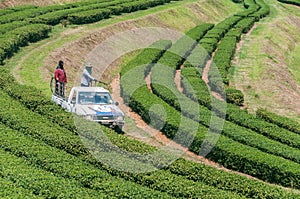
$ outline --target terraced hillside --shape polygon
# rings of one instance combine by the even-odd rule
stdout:
[[[297,6],[270,0],[246,0],[237,2],[229,0],[199,1],[138,0],[134,1],[120,0],[109,1],[101,0],[86,0],[60,5],[56,4],[40,7],[31,5],[2,9],[0,13],[0,62],[0,136],[1,142],[0,196],[4,198],[278,198],[299,198],[300,178],[300,124],[295,120],[272,113],[263,108],[252,114],[245,110],[248,100],[243,89],[239,90],[239,83],[232,73],[240,70],[236,59],[240,60],[241,67],[248,64],[237,52],[246,52],[252,40],[247,41],[253,32],[263,29],[268,22],[288,10],[300,10]],[[119,133],[66,112],[52,102],[49,81],[59,59],[65,60],[70,86],[78,84],[77,80],[85,59],[94,64],[94,75],[112,83],[110,88],[127,115],[123,133]],[[111,38],[116,38],[116,51],[127,45],[134,49],[121,51],[106,68],[100,66],[110,49],[99,48]],[[132,32],[135,40],[140,39],[138,47],[129,42]],[[152,35],[142,35],[139,31],[150,30]],[[152,29],[169,31],[166,37],[163,31],[158,34]],[[300,17],[296,13],[291,16],[296,22]],[[238,48],[245,41],[245,46]],[[156,129],[154,136],[150,134]]]

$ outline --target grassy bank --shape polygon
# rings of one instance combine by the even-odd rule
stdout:
[[[271,8],[271,12],[270,17],[262,20],[262,22],[258,23],[251,34],[244,37],[244,42],[241,49],[237,55],[237,58],[234,64],[235,71],[231,80],[231,84],[242,90],[245,96],[245,104],[247,109],[251,112],[255,112],[259,107],[263,107],[274,112],[298,119],[299,111],[297,108],[296,96],[299,96],[299,91],[297,94],[297,81],[299,83],[299,62],[296,62],[299,56],[300,28],[298,21],[300,20],[299,15],[300,8],[294,6],[282,4],[272,0],[267,1]]]

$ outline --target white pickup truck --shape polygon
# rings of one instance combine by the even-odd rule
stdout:
[[[69,96],[66,98],[64,98],[54,93],[53,93],[52,97],[52,101],[59,105],[68,111],[73,112],[90,120],[109,126],[113,128],[118,127],[116,128],[122,129],[124,122],[124,113],[117,107],[118,103],[113,101],[109,91],[102,87],[73,87],[70,92]]]

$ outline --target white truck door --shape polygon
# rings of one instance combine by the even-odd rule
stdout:
[[[65,100],[62,105],[66,110],[67,108],[67,111],[72,112],[74,111],[74,108],[76,104],[77,100],[77,94],[76,89],[75,91],[73,87],[68,98],[66,102]]]

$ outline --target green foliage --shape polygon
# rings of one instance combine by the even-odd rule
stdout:
[[[0,32],[1,34],[5,34],[5,33],[13,30],[20,27],[28,25],[29,23],[25,21],[14,21],[14,22],[2,24],[0,24]]]
[[[52,30],[51,29],[48,25],[40,24],[33,24],[25,26],[23,26],[15,29],[6,33],[0,37],[0,50],[2,50],[6,53],[2,56],[5,58],[10,58],[14,53],[18,51],[20,47],[28,45],[28,42],[35,42],[44,38],[48,37],[48,33]],[[4,62],[3,58],[0,62]]]
[[[77,135],[71,134],[65,129],[61,127],[57,124],[52,123],[52,122],[38,114],[34,112],[30,111],[17,102],[11,99],[1,90],[1,102],[2,106],[0,107],[1,111],[1,122],[14,129],[22,133],[27,134],[44,141],[55,147],[63,149],[71,153],[76,155],[81,154],[85,152],[85,150],[82,146],[82,144],[78,138]]]
[[[227,18],[215,26],[210,30],[207,33],[199,42],[207,51],[210,56],[217,48],[217,50],[213,58],[213,61],[216,66],[216,68],[209,70],[209,83],[211,90],[223,94],[224,88],[223,83],[227,85],[229,84],[228,74],[232,59],[234,55],[236,47],[236,43],[240,40],[241,34],[249,31],[256,21],[268,14],[269,7],[261,1],[246,0],[248,1],[244,1],[244,6],[249,10],[240,12],[232,16]]]
[[[56,10],[52,12],[48,12],[42,15],[38,16],[34,18],[26,19],[28,20],[32,23],[43,23],[51,25],[55,25],[59,23],[63,20],[73,21],[76,25],[76,15],[78,14],[79,19],[78,24],[82,24],[82,22],[79,22],[84,20],[83,16],[86,16],[88,19],[85,19],[88,23],[92,23],[87,20],[92,20],[94,16],[100,20],[104,18],[99,17],[101,13],[97,16],[95,12],[103,10],[102,11],[102,16],[105,10],[109,10],[109,14],[111,11],[109,7],[123,4],[129,1],[130,0],[120,0],[108,1],[96,2],[95,0],[91,0],[93,1],[83,2],[79,2],[71,4],[67,4],[70,5],[65,9],[61,8]],[[91,17],[90,15],[89,17],[88,13],[92,13]],[[80,14],[86,12],[88,14]]]
[[[284,157],[298,162],[297,157],[298,151],[290,147],[265,138],[261,135],[247,129],[242,128],[235,124],[226,121],[223,130],[224,135],[220,135],[219,139],[212,151],[208,154],[209,158],[229,168],[241,171],[267,181],[281,184],[285,186],[298,186],[297,176],[300,175],[296,171],[298,166],[295,162],[284,160],[280,157]],[[146,85],[139,87],[131,96],[129,104],[134,111],[140,114],[143,119],[154,127],[159,128],[164,132],[166,136],[173,138],[176,136],[176,132],[180,129],[181,134],[177,141],[182,144],[185,145],[192,136],[192,132],[196,129],[193,127],[197,126],[197,134],[189,149],[197,153],[203,143],[209,122],[209,111],[205,112],[205,109],[201,108],[199,122],[206,126],[198,124],[192,109],[186,112],[180,107],[175,109],[182,111],[183,115],[167,104],[168,101],[173,107],[178,107],[176,100],[177,95],[174,95],[174,91],[170,86],[170,81],[166,80],[167,78],[172,79],[173,74],[172,70],[166,73],[161,73],[166,70],[164,66],[162,71],[159,65],[155,65],[151,72],[151,78],[159,78],[152,83],[153,92],[161,97],[154,96]],[[143,77],[145,71],[140,70],[132,75]],[[195,111],[195,106],[188,104],[188,100],[183,102],[186,107],[193,107]],[[159,109],[152,109],[153,105],[157,105],[161,105]],[[280,176],[288,176],[289,180],[283,180]],[[281,150],[273,151],[276,146],[280,146]],[[165,117],[161,112],[164,109]],[[299,139],[294,137],[288,140]],[[205,144],[210,144],[207,140]],[[294,155],[290,155],[293,150]],[[157,68],[160,70],[153,70]],[[276,154],[277,156],[270,154]],[[168,87],[162,86],[167,85]]]
[[[196,182],[195,181],[187,180],[180,176],[175,175],[171,172],[161,170],[163,171],[158,171],[154,173],[150,173],[149,175],[145,177],[144,181],[146,181],[148,186],[154,189],[161,188],[159,189],[166,190],[167,194],[171,194],[178,198],[232,198],[247,198],[239,194],[227,191],[221,191],[217,189],[212,186],[208,186],[200,181]],[[180,186],[174,186],[174,182]],[[158,183],[152,183],[156,181]]]
[[[4,199],[19,198],[38,199],[42,199],[43,197],[35,195],[31,191],[21,187],[17,185],[11,181],[3,178],[2,176],[0,179],[0,197]]]
[[[258,19],[262,18],[266,16],[270,13],[270,7],[262,0],[257,0],[257,5],[258,3],[260,5],[260,9],[255,13],[250,16],[252,16],[256,17]]]
[[[164,171],[160,171],[149,174],[133,175],[116,171],[96,163],[79,141],[75,133],[72,115],[64,111],[42,96],[39,91],[33,88],[17,84],[8,72],[1,68],[0,75],[0,87],[14,99],[9,97],[1,91],[1,108],[0,119],[6,126],[1,125],[0,131],[1,147],[21,157],[25,157],[31,163],[42,169],[46,177],[51,171],[60,177],[49,176],[50,184],[46,183],[46,179],[34,177],[37,169],[30,165],[25,165],[23,160],[19,161],[7,154],[1,154],[2,160],[8,158],[16,169],[9,179],[18,183],[18,188],[8,188],[7,192],[11,197],[18,196],[24,187],[44,196],[51,197],[61,197],[65,194],[69,196],[84,196],[86,189],[89,193],[99,193],[109,197],[156,197],[160,198],[185,197],[239,198],[238,193],[250,198],[295,198],[299,196],[284,190],[236,175],[226,173],[198,164],[182,160],[177,161]],[[298,164],[294,163],[299,161],[299,150],[286,145],[298,147],[299,137],[278,126],[265,122],[252,116],[231,105],[226,118],[234,123],[226,122],[218,143],[208,157],[229,168],[247,173],[263,180],[280,184],[300,188]],[[152,84],[153,92],[161,97],[154,96],[144,82],[144,78],[149,72],[153,66],[170,46],[171,42],[167,41],[158,48],[146,50],[123,69],[121,73],[122,77],[128,75],[132,77],[123,78],[121,90],[126,99],[134,110],[141,114],[145,121],[156,127],[163,127],[162,131],[168,136],[173,138],[181,122],[185,123],[182,134],[178,142],[185,145],[192,136],[193,126],[198,126],[196,137],[190,148],[193,152],[198,153],[201,145],[204,141],[209,123],[210,111],[201,106],[200,125],[194,121],[198,118],[193,115],[193,109],[185,109],[185,117],[175,110],[182,110],[177,100],[184,100],[182,96],[178,99],[172,90],[160,85]],[[216,49],[218,41],[228,34],[232,37],[223,40],[218,47],[219,54],[215,57],[217,65],[223,67],[227,73],[228,62],[232,57],[234,40],[238,41],[242,31],[246,32],[258,19],[268,14],[269,8],[260,0],[256,1],[250,0],[243,5],[249,10],[228,18],[222,23],[217,24],[215,29],[210,25],[203,29],[199,26],[196,32],[191,31],[187,33],[191,38],[198,41],[210,54]],[[208,56],[200,50],[193,52],[194,43],[182,40],[175,54],[166,52],[167,58],[161,59],[161,63],[177,68],[187,59],[185,66],[190,68],[182,69],[184,93],[199,103],[210,108],[211,99],[207,86],[201,79],[202,71]],[[16,14],[18,10],[1,11],[0,16],[5,16],[6,20],[11,22],[25,16],[36,16],[31,19],[27,19],[25,23],[38,21],[43,23],[55,25],[68,17],[76,23],[90,23],[101,19],[102,14],[91,11],[74,14],[69,8],[80,10],[84,5],[82,1],[81,7],[73,5],[64,11],[59,9],[49,7],[39,14],[35,11],[41,8],[31,7]],[[19,38],[15,37],[1,39],[0,50],[0,62],[14,54],[19,47],[41,39],[43,34],[35,33],[29,34],[17,34]],[[105,16],[147,8],[151,4],[160,5],[163,1],[148,1],[148,4],[139,4],[129,3],[125,8],[120,5],[109,7]],[[150,147],[143,147],[138,143],[118,135],[110,135],[118,145],[131,151],[151,151]],[[15,22],[1,26],[1,31],[17,33],[26,29],[15,29],[18,23],[21,27],[23,23]],[[215,82],[216,90],[220,90],[224,80],[220,79],[214,70],[210,74],[210,81]],[[242,97],[237,90],[228,90],[227,98],[238,103]],[[69,186],[70,181],[76,181],[88,189],[79,187]],[[0,171],[1,177],[7,176],[9,169],[2,167]],[[153,105],[158,104],[167,112],[167,118],[160,109],[153,109]],[[27,190],[21,193],[31,198],[33,194]],[[210,29],[210,33],[202,40],[204,32]],[[65,186],[57,191],[57,183]],[[172,71],[166,78],[173,77]],[[192,101],[188,102],[187,106],[193,105]],[[113,174],[124,178],[112,177]],[[161,83],[167,79],[158,79]],[[196,61],[197,55],[202,58]],[[275,140],[266,139],[263,135]],[[203,171],[203,167],[208,170]]]
[[[223,63],[216,63],[215,65],[215,61],[213,61],[210,66],[208,74],[208,78],[209,80],[208,85],[209,85],[211,90],[215,92],[221,96],[224,96],[225,94],[224,81],[226,84],[227,80],[227,76],[226,69],[228,67],[227,63],[221,64]],[[216,64],[225,65],[221,70],[218,69],[218,65],[217,67]],[[215,56],[214,57],[215,59]]]
[[[197,102],[192,101],[186,97],[177,90],[176,86],[173,81],[173,72],[167,68],[162,68],[158,65],[154,65],[151,71],[151,85],[153,93],[180,112],[184,116],[207,127],[211,128],[211,116],[218,113],[217,111],[215,114],[212,108],[211,111],[204,107],[200,106],[198,110]],[[279,142],[274,141],[263,136],[255,132],[245,128],[239,126],[230,122],[225,121],[222,131],[223,135],[225,135],[230,138],[241,143],[251,146],[271,154],[277,155],[296,162],[300,162],[300,158],[299,160],[300,153],[298,150],[283,144]],[[290,135],[295,139],[299,140],[300,136],[297,137]],[[234,92],[238,92],[235,90],[230,93],[232,96]],[[279,150],[272,150],[278,146]],[[199,89],[196,86],[195,89]],[[239,94],[243,94],[240,91]],[[231,96],[231,100],[234,98]]]
[[[15,81],[15,78],[11,75],[9,71],[1,67],[0,70],[0,88],[2,89],[11,96],[16,99],[20,102],[26,107],[31,110],[46,116],[52,121],[62,126],[75,133],[76,132],[76,128],[74,124],[73,118],[71,114],[67,114],[63,109],[57,107],[51,100],[47,98],[36,88],[24,85],[21,85]]]
[[[214,29],[209,30],[205,36],[203,37],[206,38],[213,38],[217,39],[218,42],[225,34],[226,33],[226,29],[212,28]]]
[[[234,104],[238,106],[242,106],[244,102],[244,97],[243,93],[239,90],[232,88],[227,88],[225,89],[226,91],[226,100],[229,104],[230,103]]]
[[[276,140],[287,145],[294,147],[298,149],[300,148],[300,138],[298,134],[292,132],[287,130],[288,129],[278,127],[277,125],[270,123],[255,117],[255,115],[249,114],[245,111],[244,110],[240,110],[239,107],[238,107],[234,105],[228,104],[227,109],[227,114],[226,119],[235,123],[239,125],[250,129],[261,134],[274,140]]]
[[[47,196],[50,198],[58,197],[62,191],[66,198],[80,198],[84,197],[84,189],[80,191],[80,189],[76,191],[76,186],[74,192],[66,182],[72,182],[81,186],[89,189],[88,195],[84,198],[88,198],[94,195],[101,198],[104,197],[112,198],[135,197],[143,197],[152,196],[160,198],[172,198],[171,196],[142,186],[138,184],[112,175],[103,169],[91,164],[87,162],[88,158],[90,162],[94,161],[94,157],[87,153],[85,157],[77,157],[70,154],[63,150],[57,149],[46,144],[39,140],[35,140],[21,134],[2,125],[0,125],[1,143],[2,143],[1,147],[19,156],[27,159],[32,164],[43,169],[43,170],[40,169],[40,180],[34,178],[33,174],[38,173],[25,168],[15,171],[17,175],[20,171],[27,172],[22,176],[25,178],[26,173],[29,175],[28,179],[28,183],[24,182],[24,186],[32,186],[28,189],[34,190],[34,187],[41,189],[40,192],[45,192],[53,195]],[[52,173],[60,177],[55,177],[62,180],[59,182],[55,178]],[[48,184],[41,180],[43,179],[47,180],[48,176]],[[11,165],[12,169],[17,166]],[[51,172],[51,176],[46,174]],[[21,176],[16,178],[20,180]],[[48,187],[52,186],[52,190]],[[77,197],[72,195],[78,195]],[[6,161],[6,159],[1,160]],[[69,191],[64,191],[69,189]]]
[[[233,15],[234,16],[231,16],[225,19],[216,25],[215,28],[220,29],[225,29],[226,31],[226,33],[229,29],[233,28],[233,27],[236,23],[242,19],[242,17]]]
[[[200,43],[200,46],[204,48],[207,52],[209,56],[211,56],[213,52],[214,52],[217,47],[217,43],[213,42],[215,43],[205,43],[207,42],[203,43],[200,39],[199,45]]]
[[[96,10],[89,10],[82,12],[71,14],[68,15],[68,21],[73,24],[82,24],[91,23],[102,20],[103,19],[107,18],[112,14],[110,9],[100,9]]]
[[[144,79],[148,72],[148,68],[150,67],[152,63],[157,61],[163,54],[167,49],[171,47],[172,44],[171,41],[163,40],[159,40],[161,41],[156,42],[147,48],[143,50],[140,54],[127,64],[126,66],[122,67],[120,74],[122,78],[121,79],[121,94],[125,102],[128,103],[131,96],[135,90],[141,86],[145,85]],[[127,78],[128,75],[131,78]]]
[[[203,67],[204,60],[206,57],[206,52],[204,52],[202,48],[197,45],[197,43],[203,36],[207,32],[213,27],[213,25],[204,23],[206,24],[204,24],[200,25],[188,31],[187,34],[178,39],[166,53],[159,59],[158,63],[165,66],[171,66],[171,67],[176,69],[180,69],[182,65],[191,54],[192,54],[196,55],[193,57],[189,58],[188,62],[195,67]],[[201,60],[198,56],[200,55],[194,53],[200,53],[202,50],[202,54],[205,58]]]
[[[214,27],[214,25],[209,23],[206,23],[199,25],[189,30],[186,34],[187,36],[196,41],[199,41],[207,32],[208,31]]]
[[[256,111],[256,116],[268,122],[278,125],[278,126],[293,132],[300,134],[300,125],[298,122],[286,117],[267,111],[266,109],[261,108]]]
[[[280,188],[275,186],[270,186],[262,182],[253,180],[241,175],[236,175],[230,172],[225,172],[221,170],[216,170],[212,167],[205,166],[204,164],[200,164],[180,158],[166,169],[176,174],[184,176],[188,179],[196,181],[203,181],[210,185],[227,190],[236,191],[247,197],[252,198],[288,198],[299,197],[291,192],[287,192]]]
[[[204,37],[204,38],[200,40],[200,44],[205,44],[203,43],[211,44],[215,44],[215,48],[219,40],[217,39],[219,38],[211,37]]]
[[[236,37],[237,41],[240,41],[242,33],[242,28],[233,28],[229,30],[226,34],[226,36],[232,37]]]
[[[277,0],[283,3],[290,4],[298,6],[300,6],[300,1],[298,0]]]
[[[23,6],[7,7],[3,9],[0,10],[0,16],[8,14],[19,11],[23,10],[36,8],[38,6],[30,5],[23,5]]]
[[[218,72],[222,78],[224,84],[229,84],[228,73],[231,63],[231,61],[234,55],[236,47],[236,43],[237,41],[235,37],[230,37],[226,36],[228,37],[223,37],[220,44],[218,44],[218,49],[215,54],[213,58],[213,61],[217,68],[218,68]],[[213,76],[211,71],[209,78],[209,80]]]
[[[106,6],[100,9],[95,8],[90,8],[82,12],[78,12],[70,14],[68,14],[68,19],[71,23],[76,24],[82,24],[95,22],[109,17],[111,15],[119,15],[122,13],[128,13],[133,12],[139,10],[141,10],[160,5],[170,2],[169,0],[149,0],[147,1],[122,1],[112,4]]]
[[[18,186],[30,190],[37,195],[41,196],[45,198],[57,198],[61,197],[68,198],[83,198],[105,196],[103,193],[90,190],[86,188],[81,187],[79,183],[74,179],[67,179],[60,177],[55,176],[52,172],[48,172],[36,167],[29,162],[17,157],[10,154],[0,149],[0,153],[1,173],[2,178],[9,180],[15,183]],[[2,125],[0,131],[6,130]],[[3,133],[0,134],[3,136]]]
[[[39,14],[41,14],[40,13],[36,7],[30,9],[26,9],[16,12],[12,12],[5,15],[0,16],[0,24],[10,23],[14,21],[21,21],[27,18],[32,18]]]
[[[1,139],[2,147],[15,153],[19,156],[24,156],[35,164],[42,166],[45,170],[53,172],[65,178],[70,178],[82,183],[85,187],[89,187],[95,190],[103,190],[106,195],[122,197],[124,194],[137,196],[142,194],[144,197],[148,195],[160,197],[164,197],[164,195],[158,192],[152,190],[147,193],[147,189],[138,188],[137,186],[128,182],[123,184],[127,186],[118,185],[118,191],[109,188],[110,184],[117,183],[122,183],[121,178],[113,182],[113,178],[92,166],[69,154],[70,153],[89,161],[95,163],[93,159],[77,141],[79,138],[71,136],[70,132],[62,129],[48,121],[43,119],[37,114],[31,113],[22,107],[15,101],[10,99],[4,93],[1,96],[1,104],[5,104],[9,107],[10,116],[4,118],[5,111],[1,117],[6,126],[1,132]],[[187,197],[194,193],[185,190],[186,185],[193,186],[192,190],[197,190],[197,195],[207,194],[207,192],[202,192],[203,189],[208,191],[213,195],[220,195],[225,194],[225,197],[238,197],[231,194],[220,191],[213,188],[176,177],[175,175],[168,174],[155,173],[150,181],[147,175],[131,176],[136,183],[139,179],[141,184],[150,185],[147,183],[151,182],[151,187],[158,190],[166,191],[174,196],[178,196],[182,195]],[[35,141],[19,133],[20,132],[38,138]],[[164,177],[170,180],[163,182],[159,180]],[[35,119],[35,123],[31,122],[27,117]],[[8,126],[19,131],[18,132],[10,130]],[[49,145],[60,148],[60,150],[50,147]],[[13,107],[7,104],[9,103],[15,104]],[[39,126],[38,132],[36,128],[35,124]],[[103,184],[103,178],[108,182]],[[16,121],[23,121],[17,125]],[[111,170],[112,173],[116,175],[115,171]],[[102,146],[106,143],[100,142]],[[101,149],[108,149],[107,146]],[[81,151],[79,155],[76,151]],[[177,183],[182,181],[182,184]],[[19,110],[18,112],[13,110]],[[79,171],[77,168],[81,168]],[[54,132],[56,132],[54,137]]]
[[[242,33],[246,33],[251,29],[254,24],[256,20],[256,18],[254,17],[249,17],[245,18],[238,22],[235,26],[235,28],[239,28],[242,29]]]
[[[79,138],[72,136],[68,131],[61,129],[57,126],[46,121],[36,114],[27,111],[12,100],[1,94],[2,104],[13,103],[15,106],[9,109],[10,117],[1,117],[6,126],[0,131],[2,135],[1,138],[2,147],[15,153],[21,156],[25,156],[35,164],[38,164],[48,171],[54,172],[62,177],[67,178],[74,179],[82,184],[95,190],[99,190],[107,195],[121,197],[125,194],[137,197],[139,195],[144,197],[148,195],[160,197],[171,197],[164,194],[150,190],[129,182],[122,182],[122,179],[116,179],[103,171],[99,170],[75,157],[67,153],[70,153],[74,155],[83,157],[83,159],[89,159],[90,162],[94,162],[93,158],[85,151],[85,147],[78,142]],[[186,197],[196,194],[185,189],[185,185],[193,186],[193,190],[197,190],[196,195],[206,194],[209,189],[212,195],[216,194],[220,196],[225,193],[214,188],[187,180],[181,179],[173,174],[168,174],[155,173],[153,179],[150,180],[147,175],[143,176],[139,175],[138,179],[143,177],[140,183],[143,184],[151,182],[151,187],[158,190],[165,191],[175,196],[179,196],[182,194]],[[8,129],[7,125],[23,133],[37,138],[47,143],[48,145],[44,144],[40,141],[34,141],[19,133]],[[118,191],[114,189],[110,189],[109,184],[118,183]],[[159,176],[170,180],[163,182],[159,180]],[[60,150],[47,146],[49,145],[60,148]],[[34,119],[35,123],[29,119],[24,119],[27,117]],[[16,121],[22,121],[22,124],[17,125]],[[226,193],[232,197],[237,194]],[[35,125],[39,126],[38,131],[33,129],[37,128]],[[21,112],[13,112],[18,109]],[[103,184],[104,179],[108,182]],[[107,146],[101,149],[108,149]],[[183,182],[182,185],[177,182]],[[102,145],[106,143],[100,142]],[[109,171],[114,173],[116,171]],[[77,168],[81,168],[79,171]],[[206,190],[205,192],[200,190]]]
[[[168,51],[159,59],[158,63],[164,66],[169,66],[175,69],[179,69],[182,64],[183,64],[184,60],[182,56],[178,54],[177,54],[173,51]]]
[[[205,48],[204,48],[199,44],[197,44],[191,52],[189,56],[187,57],[185,63],[184,61],[184,66],[182,70],[184,70],[184,68],[196,68],[196,69],[199,73],[201,77],[202,75],[202,73],[207,61],[209,60],[209,56]]]
[[[227,138],[225,136],[221,135],[216,145],[208,155],[209,158],[229,168],[253,175],[259,178],[267,181],[281,184],[285,186],[298,186],[297,177],[299,174],[292,172],[296,172],[298,166],[291,161],[287,161],[272,155],[263,152],[255,148],[250,147]],[[161,131],[165,133],[168,137],[173,138],[178,130],[179,125],[185,124],[182,130],[183,135],[177,142],[184,144],[186,143],[186,138],[190,138],[192,135],[188,132],[192,132],[196,129],[188,129],[197,126],[194,122],[182,116],[167,105],[159,98],[152,95],[147,87],[145,86],[137,89],[131,99],[130,105],[134,111],[139,113],[146,122],[159,126],[164,121],[160,121],[161,114],[150,108],[155,104],[159,104],[165,112],[167,116],[165,120],[164,125]],[[201,125],[199,125],[196,137],[190,147],[193,152],[198,153],[201,145],[203,143],[207,129]],[[231,133],[229,132],[240,134],[231,127],[234,127],[229,125],[225,132]],[[279,177],[274,177],[274,175],[283,176],[289,176],[287,181]],[[149,115],[151,115],[154,120],[150,120]],[[273,146],[269,148],[273,151]],[[258,140],[262,138],[261,136]]]
[[[256,5],[256,4],[255,0],[243,0],[244,4],[244,7],[248,9],[252,7],[255,7]]]
[[[111,1],[105,0],[101,1],[93,0],[89,0],[63,5],[54,5],[42,7],[25,7],[18,9],[9,11],[9,8],[7,11],[0,13],[0,23],[1,31],[3,34],[0,38],[0,64],[3,64],[4,60],[11,57],[14,53],[18,51],[20,47],[25,46],[30,42],[35,42],[47,37],[51,29],[48,25],[56,25],[65,21],[75,24],[82,24],[95,22],[107,18],[112,15],[118,15],[122,13],[135,12],[133,11],[141,10],[171,2],[168,0],[135,1],[125,0],[117,0]]]
[[[70,10],[79,11],[85,9],[86,11],[89,6],[91,9],[98,4],[98,6],[104,4],[108,1],[106,0],[89,0],[87,1],[75,2],[67,4],[61,5],[56,4],[52,5],[44,6],[40,7],[32,6],[23,7],[25,6],[18,6],[14,8],[13,12],[11,12],[3,16],[0,16],[0,22],[1,24],[8,23],[15,21],[30,20],[28,21],[33,20],[37,18],[49,15],[56,15],[54,14],[55,12],[58,16],[63,10],[65,10],[67,14]],[[5,10],[7,9],[8,11],[12,8],[6,8]]]
[[[4,64],[4,60],[6,57],[6,51],[5,53],[4,49],[0,48],[0,65],[3,65]]]
[[[183,93],[188,97],[197,102],[201,105],[211,108],[211,94],[207,84],[200,78],[191,76],[186,76],[184,73],[183,76],[187,79],[183,79],[181,82],[183,89]]]
[[[202,76],[202,70],[199,70],[199,68],[191,67],[186,67],[182,69],[181,70],[181,75],[186,78],[188,77],[192,77],[199,78],[199,80]]]
[[[59,175],[68,176],[75,179],[81,182],[88,183],[87,185],[92,187],[94,189],[98,190],[100,185],[105,185],[100,177],[98,173],[92,174],[93,175],[88,174],[90,169],[72,170],[77,172],[73,173],[68,167],[73,166],[77,168],[84,168],[80,160],[72,158],[72,163],[70,157],[66,157],[65,158],[66,154],[62,154],[53,148],[50,150],[49,146],[45,148],[46,145],[42,144],[42,142],[37,142],[36,144],[31,140],[27,138],[28,141],[26,141],[25,137],[20,134],[13,133],[13,131],[7,129],[3,131],[7,134],[1,138],[9,137],[12,139],[6,139],[6,141],[3,140],[1,141],[2,145],[20,155],[24,152],[26,152],[28,158],[36,161],[40,164],[42,163],[43,167],[52,171],[56,171]],[[190,182],[180,179],[172,177],[166,177],[169,175],[162,175],[162,173],[158,173],[151,178],[145,177],[140,183],[147,183],[148,187],[150,183],[160,183],[163,176],[167,178],[173,179],[177,182],[181,182],[185,185],[189,184]],[[161,187],[165,191],[168,183],[170,187],[167,189],[176,194],[188,194],[188,192],[183,193],[182,189],[178,189],[174,192],[175,187],[170,184],[171,181],[165,181],[165,185]],[[93,180],[86,180],[86,176],[98,176]],[[156,188],[160,187],[155,184],[151,185]],[[57,158],[61,157],[63,160],[59,161]],[[219,179],[220,177],[216,175],[216,179]],[[17,143],[22,143],[22,147]],[[62,163],[58,166],[57,164],[58,162]],[[84,175],[79,172],[85,172]],[[111,189],[103,189],[108,191]],[[128,191],[125,193],[133,193]],[[67,159],[69,162],[65,163]],[[258,191],[261,189],[257,187]],[[112,193],[117,194],[115,191]],[[20,142],[16,141],[20,139]],[[53,157],[53,161],[49,161],[52,159]],[[109,183],[111,180],[109,177]],[[208,190],[208,187],[204,188]],[[66,132],[63,132],[64,135]],[[27,113],[23,113],[27,115]],[[11,140],[11,142],[7,141]],[[31,156],[31,154],[35,156]],[[138,181],[137,179],[134,181]],[[173,192],[170,188],[172,188]],[[38,119],[35,120],[38,121]],[[140,177],[137,178],[140,179]],[[128,184],[128,182],[125,183]]]

